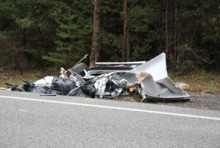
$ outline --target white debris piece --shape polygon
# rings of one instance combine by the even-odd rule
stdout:
[[[58,77],[62,78],[66,78],[66,71],[62,66],[60,69],[60,74],[62,74]]]
[[[175,86],[183,90],[189,87],[189,85],[185,83],[181,82],[177,82],[176,84],[175,82]]]
[[[85,77],[84,75],[83,79],[91,79],[97,77],[93,75],[92,75],[87,71],[84,69]]]
[[[108,81],[108,77],[102,77],[98,79],[97,79],[94,85],[96,89],[97,90],[96,95],[100,96],[100,98],[104,98],[103,97],[105,91],[106,85]]]
[[[51,87],[53,79],[54,79],[54,76],[47,76],[33,83],[37,86],[38,86],[45,87],[43,86]]]

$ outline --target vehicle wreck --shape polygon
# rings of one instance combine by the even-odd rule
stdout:
[[[32,92],[44,94],[59,95],[76,96],[83,97],[112,99],[121,96],[126,96],[134,94],[138,94],[142,97],[142,101],[146,100],[149,101],[161,101],[165,102],[172,101],[189,101],[189,97],[188,93],[177,87],[175,84],[168,76],[166,64],[166,56],[164,52],[156,57],[149,61],[123,62],[97,62],[95,67],[90,69],[84,64],[79,62],[74,66],[67,70],[61,67],[61,75],[58,77],[48,76],[33,83],[23,79],[26,84],[23,87],[7,83],[8,86],[12,87],[12,91],[28,92]]]

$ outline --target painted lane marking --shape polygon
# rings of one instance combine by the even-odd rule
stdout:
[[[215,120],[220,121],[220,118],[216,117],[201,116],[197,115],[185,114],[178,113],[166,112],[159,111],[147,110],[140,109],[126,108],[120,107],[108,106],[100,105],[88,104],[78,103],[68,102],[58,101],[48,100],[36,99],[28,98],[18,97],[4,96],[0,96],[0,98],[4,98],[18,100],[32,101],[37,102],[42,102],[58,104],[73,105],[78,106],[91,107],[107,109],[122,110],[126,111],[139,112],[145,113],[158,114],[164,115],[177,116],[182,117],[195,118],[202,119]]]

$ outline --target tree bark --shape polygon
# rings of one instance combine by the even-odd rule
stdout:
[[[176,51],[177,43],[177,0],[174,0],[174,38],[173,39],[174,45],[173,50],[174,48],[174,57],[176,60],[177,56],[177,49]]]
[[[130,50],[129,37],[129,30],[127,28],[127,41],[126,39],[127,47],[127,61],[130,61]]]
[[[168,55],[168,50],[169,46],[168,43],[169,45],[168,36],[169,38],[168,33],[168,0],[166,0],[166,9],[165,16],[165,20],[166,24],[165,22],[165,27],[166,41],[165,47],[165,51]]]
[[[102,0],[94,0],[95,4],[94,2],[94,8],[93,25],[93,36],[92,45],[90,59],[90,68],[94,67],[95,66],[95,62],[97,62],[99,55],[100,39],[100,14],[101,10],[100,9]]]
[[[164,40],[163,35],[163,29],[162,24],[163,26],[162,22],[163,14],[163,2],[160,2],[160,7],[159,22],[159,38],[160,42],[159,40],[159,45],[160,49],[159,47],[159,52],[162,52],[164,48],[163,47],[163,38]]]
[[[126,61],[127,51],[128,46],[127,48],[128,42],[128,35],[127,37],[128,33],[128,15],[127,4],[127,0],[124,0],[123,8],[124,16],[124,27],[123,29],[124,33],[123,40],[122,53],[122,57],[121,61],[123,62]]]

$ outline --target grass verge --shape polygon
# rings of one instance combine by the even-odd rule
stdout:
[[[195,92],[200,92],[216,94],[220,94],[220,74],[218,73],[209,72],[201,70],[198,71],[195,71],[190,73],[190,74],[180,76],[175,74],[176,73],[169,73],[170,78],[175,82],[183,82],[188,84],[190,86],[185,90]]]

